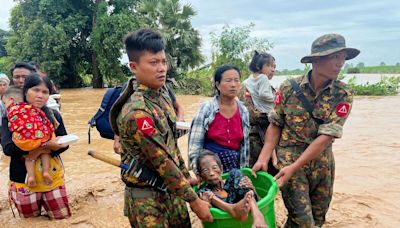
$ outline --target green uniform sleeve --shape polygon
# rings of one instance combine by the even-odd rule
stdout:
[[[181,165],[176,163],[168,153],[168,148],[165,142],[166,133],[159,127],[155,126],[155,120],[153,116],[147,112],[142,110],[136,110],[131,117],[130,122],[133,132],[135,132],[133,136],[139,144],[140,150],[140,157],[147,160],[159,174],[163,179],[169,190],[171,192],[188,202],[194,201],[197,197],[196,193],[194,192],[184,174],[186,171],[181,171]]]
[[[332,108],[332,111],[325,123],[319,126],[318,133],[318,135],[327,135],[332,136],[336,138],[341,138],[342,136],[343,130],[343,126],[347,119],[349,115],[352,106],[353,100],[353,93],[351,92],[346,92],[346,96],[345,94],[342,100],[343,101],[338,102],[335,107]]]

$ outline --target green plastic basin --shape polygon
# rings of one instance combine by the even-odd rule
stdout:
[[[258,207],[263,215],[264,215],[265,221],[269,228],[275,228],[275,220],[274,203],[274,199],[278,191],[278,187],[275,181],[272,176],[265,172],[257,172],[257,178],[254,178],[251,174],[251,168],[241,168],[242,173],[250,178],[255,188],[257,193],[261,199],[257,203]],[[208,222],[203,222],[203,226],[206,228],[221,228],[242,227],[244,228],[251,227],[253,221],[250,212],[248,219],[242,222],[237,220],[233,218],[226,212],[217,208],[211,208],[210,211],[214,219],[214,221],[210,223]],[[228,173],[223,174],[223,179],[226,179],[228,177]],[[195,186],[194,189],[197,193],[197,189]]]

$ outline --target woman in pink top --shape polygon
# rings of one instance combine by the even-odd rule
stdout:
[[[214,81],[215,89],[217,93],[211,101],[206,102],[201,105],[199,110],[193,119],[189,136],[189,157],[190,167],[196,171],[196,161],[198,156],[203,149],[207,149],[217,154],[221,161],[225,172],[229,172],[232,168],[240,168],[249,167],[249,114],[244,104],[236,99],[238,93],[240,88],[240,71],[237,67],[230,65],[224,65],[217,68],[214,75]]]

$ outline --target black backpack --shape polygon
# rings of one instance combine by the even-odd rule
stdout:
[[[90,143],[90,129],[94,127],[98,130],[102,138],[110,139],[114,139],[114,133],[112,129],[109,121],[110,111],[112,106],[118,98],[122,92],[124,88],[124,86],[119,86],[112,88],[108,88],[105,93],[101,102],[101,104],[96,114],[88,121],[89,127],[88,135],[89,145]]]

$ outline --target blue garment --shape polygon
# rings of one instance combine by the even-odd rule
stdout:
[[[212,100],[203,103],[193,119],[190,130],[189,135],[188,149],[189,159],[189,166],[191,170],[196,170],[196,160],[199,154],[203,151],[206,139],[206,133],[208,130],[208,126],[212,123],[215,118],[215,114],[219,112],[218,97],[214,96]],[[240,146],[239,163],[240,168],[249,167],[249,134],[250,128],[249,117],[249,113],[247,109],[241,101],[237,101],[242,122],[242,126],[244,138],[243,139]]]
[[[240,152],[235,150],[230,149],[223,146],[210,140],[207,140],[204,146],[204,148],[213,152],[220,158],[223,168],[224,173],[225,172],[229,172],[233,169],[238,169],[239,167]]]

